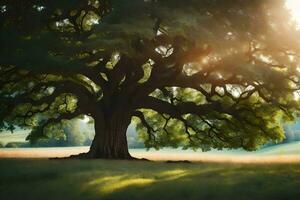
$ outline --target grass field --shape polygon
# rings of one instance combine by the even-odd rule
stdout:
[[[281,199],[299,199],[300,195],[300,164],[264,164],[196,163],[192,164],[178,163],[173,164],[160,162],[147,162],[137,161],[133,162],[123,161],[109,161],[97,160],[89,161],[67,160],[27,159],[0,159],[0,199],[7,200],[33,200],[37,199],[50,200],[58,200],[62,199],[67,200],[103,199],[112,200],[136,200],[134,199],[152,200],[209,199],[237,199],[241,200],[246,199],[270,199],[274,200]]]
[[[83,160],[49,160],[44,157],[66,156],[86,151],[89,147],[53,148],[11,148],[0,149],[0,200],[76,200],[135,200],[139,199],[146,200],[212,200],[217,199],[260,200],[298,200],[300,195],[300,142],[280,145],[263,149],[257,152],[229,151],[212,151],[207,153],[166,149],[161,151],[146,151],[142,149],[129,150],[134,157],[146,157],[157,162],[127,161]],[[190,160],[194,163],[166,163],[161,160]]]
[[[215,150],[207,152],[203,152],[199,151],[195,152],[191,150],[171,149],[163,149],[158,151],[154,150],[147,151],[144,149],[130,149],[131,155],[138,158],[146,158],[152,160],[158,161],[175,160],[189,160],[195,162],[217,162],[224,163],[222,162],[245,163],[300,163],[300,142],[294,142],[296,143],[285,144],[267,148],[257,151],[253,152],[249,152],[238,150],[230,150],[219,151]],[[47,148],[0,148],[0,158],[42,158],[61,157],[65,157],[89,151],[89,147],[49,147]]]

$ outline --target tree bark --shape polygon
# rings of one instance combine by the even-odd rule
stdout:
[[[131,117],[123,112],[118,112],[111,116],[106,116],[104,120],[103,117],[95,117],[94,122],[95,120],[95,136],[90,148],[90,150],[87,155],[90,158],[114,159],[133,159],[129,153],[127,141],[126,132],[131,120]]]

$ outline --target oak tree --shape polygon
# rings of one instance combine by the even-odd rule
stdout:
[[[294,119],[298,114],[299,84],[300,34],[283,1],[259,0],[187,0],[183,1],[163,0],[62,0],[56,1],[34,0],[1,0],[0,8],[0,129],[13,130],[15,126],[33,129],[27,138],[33,142],[40,138],[57,137],[62,136],[61,125],[66,120],[86,116],[94,120],[95,136],[88,153],[79,155],[80,158],[98,158],[131,159],[127,146],[126,129],[133,120],[137,125],[137,129],[147,148],[178,147],[208,150],[212,148],[243,148],[247,150],[253,150],[269,141],[279,141],[284,138],[283,123]]]

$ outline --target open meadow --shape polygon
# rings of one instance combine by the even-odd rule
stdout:
[[[172,199],[193,199],[197,200],[202,199],[257,199],[299,199],[300,193],[300,164],[250,164],[228,163],[167,163],[163,162],[127,161],[85,160],[58,160],[36,159],[0,159],[0,199],[14,200],[55,199],[74,200],[91,199],[128,199],[132,200],[137,199],[161,199],[165,200]]]
[[[300,186],[300,158],[296,150],[298,143],[287,145],[282,145],[251,153],[235,151],[223,152],[212,151],[207,153],[175,150],[149,151],[141,150],[131,150],[131,154],[137,157],[143,157],[155,160],[154,162],[141,161],[99,160],[50,160],[45,157],[65,156],[89,150],[87,147],[61,148],[36,148],[0,149],[0,199],[15,200],[30,200],[41,199],[45,200],[62,199],[66,200],[99,199],[121,200],[148,199],[168,200],[179,199],[223,199],[263,199],[299,199],[300,190],[296,189]],[[177,162],[167,163],[166,160],[181,160],[192,160],[191,164],[187,162]]]

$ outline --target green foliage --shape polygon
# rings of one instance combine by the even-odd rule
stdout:
[[[91,126],[86,124],[79,119],[74,119],[69,121],[64,121],[58,124],[49,125],[46,129],[43,129],[43,126],[36,126],[30,133],[27,138],[31,142],[31,146],[50,146],[48,147],[55,146],[83,146],[90,145],[92,140],[94,136],[94,132]],[[45,131],[45,133],[40,133],[40,131]],[[40,138],[42,134],[45,138]]]
[[[158,148],[166,146],[175,147],[182,146],[184,149],[191,148],[195,149],[200,148],[205,151],[214,148],[218,149],[227,148],[237,148],[242,147],[247,150],[254,150],[271,140],[278,142],[284,140],[284,131],[282,125],[289,120],[294,120],[292,114],[295,110],[292,109],[285,112],[279,108],[261,101],[259,95],[253,95],[238,106],[238,119],[230,115],[218,112],[218,110],[213,110],[205,115],[199,116],[191,114],[187,114],[183,116],[186,125],[183,122],[150,110],[142,110],[149,124],[154,130],[152,133],[153,140],[149,135],[146,128],[138,121],[137,131],[140,133],[141,137],[145,139],[147,148],[152,147]],[[170,88],[169,91],[173,91],[173,98],[177,99],[179,104],[182,102],[194,102],[200,105],[205,103],[205,98],[203,94],[192,89]],[[220,101],[224,107],[232,107],[236,102],[232,98],[216,96],[216,100]],[[158,90],[151,95],[168,102],[168,97],[164,96],[162,92]],[[298,104],[292,100],[287,103],[290,104],[295,103],[295,108]],[[176,137],[173,136],[174,132]]]
[[[28,142],[23,143],[25,142],[10,142],[6,144],[5,147],[6,148],[16,148],[29,147],[30,146]]]

